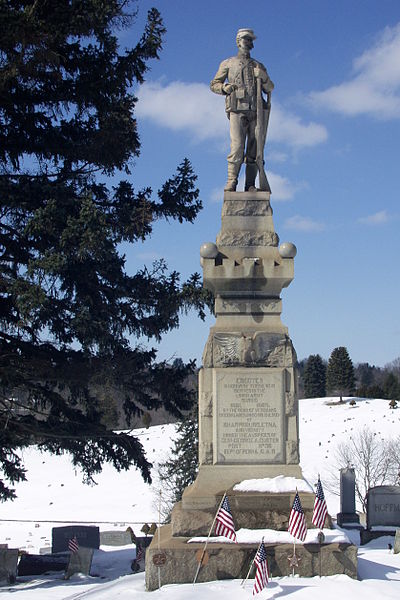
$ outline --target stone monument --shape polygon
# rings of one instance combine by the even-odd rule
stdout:
[[[146,587],[151,590],[165,583],[192,582],[196,569],[196,554],[203,545],[187,542],[192,536],[207,536],[223,492],[228,493],[236,528],[286,530],[295,491],[283,493],[241,492],[233,488],[244,480],[284,476],[300,479],[296,355],[287,327],[281,321],[281,291],[293,281],[296,249],[292,243],[280,243],[274,228],[268,181],[265,175],[263,157],[273,85],[264,66],[249,56],[255,36],[251,29],[240,29],[237,36],[238,55],[222,62],[211,84],[212,91],[226,96],[226,108],[230,123],[231,151],[228,157],[228,180],[224,191],[221,228],[215,243],[207,242],[201,246],[200,253],[204,284],[214,294],[216,322],[210,331],[203,355],[203,364],[199,374],[199,470],[195,482],[185,490],[182,501],[174,506],[170,525],[163,526],[146,553]],[[207,562],[200,570],[198,581],[245,577],[257,545],[214,543],[208,546]],[[341,562],[341,552],[337,548],[324,563],[327,568],[323,574],[344,573],[355,577],[354,555]],[[287,554],[292,545],[269,548],[272,575],[289,573]],[[313,552],[300,547],[303,575],[318,575],[318,562],[313,566]],[[309,528],[314,500],[314,493],[299,492]],[[238,175],[243,162],[246,166],[245,191],[236,191]],[[259,189],[255,188],[257,172],[259,176]]]
[[[337,514],[337,523],[340,527],[352,529],[355,528],[361,528],[359,516],[356,511],[355,492],[355,469],[349,466],[340,470],[340,513]]]

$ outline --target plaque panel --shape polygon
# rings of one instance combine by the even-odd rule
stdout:
[[[252,369],[230,368],[228,369],[214,369],[213,393],[214,401],[214,464],[268,464],[285,463],[284,406],[284,368],[264,368]]]

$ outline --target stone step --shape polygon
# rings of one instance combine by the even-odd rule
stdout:
[[[160,527],[160,542],[157,532],[146,552],[146,587],[148,591],[153,591],[161,585],[185,583],[192,583],[197,569],[198,561],[204,547],[203,543],[188,543],[188,537],[173,537],[171,525]],[[357,579],[357,547],[349,543],[331,543],[329,544],[296,544],[296,552],[299,562],[294,572],[303,577],[324,576],[343,574]],[[197,583],[238,578],[238,585],[246,576],[259,544],[212,543],[207,546],[207,555],[198,575]],[[292,571],[289,559],[293,554],[293,544],[265,544],[271,577],[289,576]],[[158,567],[152,560],[162,564]],[[158,578],[160,572],[160,583]]]

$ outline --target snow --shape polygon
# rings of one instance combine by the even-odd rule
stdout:
[[[308,492],[313,491],[312,487],[305,480],[292,477],[278,476],[277,477],[271,478],[253,479],[245,480],[234,486],[234,491],[247,492],[253,491],[262,492],[279,493],[300,491]]]
[[[252,530],[243,528],[236,531],[237,543],[246,544],[259,544],[264,538],[264,543],[268,544],[281,543],[283,544],[292,543],[294,538],[288,532],[265,529]],[[349,543],[350,541],[346,533],[342,530],[337,529],[333,530],[327,529],[323,529],[323,533],[325,537],[324,543]],[[297,539],[296,544],[318,543],[318,534],[320,530],[316,529],[308,530],[304,543],[298,540]],[[210,536],[209,543],[236,543],[220,536],[213,537]],[[187,543],[195,542],[199,543],[207,541],[207,537],[193,537]]]
[[[51,527],[73,523],[96,524],[103,530],[132,528],[139,536],[142,523],[158,522],[158,495],[156,486],[145,485],[137,469],[119,473],[106,466],[92,487],[83,485],[80,474],[74,471],[68,456],[51,456],[31,448],[25,452],[28,481],[16,485],[18,500],[0,505],[0,542],[38,554],[40,548],[51,545]],[[243,491],[266,491],[277,492],[308,489],[316,483],[319,473],[323,483],[329,511],[333,517],[339,510],[339,498],[334,489],[325,482],[333,475],[338,481],[338,471],[335,459],[335,448],[366,425],[383,439],[399,436],[400,410],[389,410],[388,401],[357,399],[354,408],[347,402],[340,404],[334,398],[300,400],[300,440],[301,464],[305,481],[279,477],[267,480],[247,480],[238,485]],[[223,600],[251,600],[253,580],[249,580],[243,589],[239,580],[219,581],[201,584],[169,585],[149,594],[145,590],[144,573],[132,574],[130,566],[135,554],[134,546],[116,548],[103,546],[94,553],[91,576],[75,576],[67,581],[62,579],[62,574],[19,578],[17,585],[0,587],[0,594],[23,600],[146,600],[150,597],[156,600],[203,600],[213,597]],[[394,545],[394,537],[385,536],[359,548],[359,582],[342,575],[318,578],[282,577],[274,578],[268,587],[255,597],[260,600],[290,596],[291,600],[335,600],[339,597],[367,600],[400,598],[400,555],[389,552],[388,544]],[[164,425],[136,431],[153,466],[153,477],[156,483],[157,464],[165,459],[171,446],[171,440],[177,433],[174,425]],[[266,543],[293,540],[286,532],[241,529],[236,533],[242,543],[258,543],[263,537]],[[347,531],[337,530],[323,530],[330,542],[348,539],[359,545],[359,533],[355,530]],[[315,536],[317,532],[309,531],[307,536]]]

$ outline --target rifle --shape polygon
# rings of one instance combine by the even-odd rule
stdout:
[[[267,108],[264,123],[264,112],[262,92],[262,82],[260,78],[257,78],[257,106],[256,119],[257,119],[255,131],[257,149],[256,162],[259,173],[259,184],[260,190],[271,192],[271,190],[266,175],[264,167],[264,161],[263,154],[270,114],[271,102],[271,93],[267,93]]]

